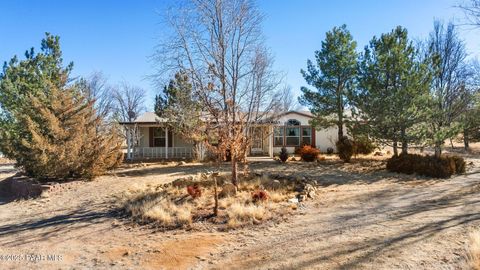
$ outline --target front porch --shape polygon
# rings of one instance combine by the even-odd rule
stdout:
[[[191,147],[134,147],[131,154],[131,159],[186,159],[193,158],[193,152]]]

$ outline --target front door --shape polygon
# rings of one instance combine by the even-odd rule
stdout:
[[[253,155],[258,154],[262,154],[263,152],[263,136],[262,129],[259,127],[255,127],[252,131],[252,137],[251,154]]]

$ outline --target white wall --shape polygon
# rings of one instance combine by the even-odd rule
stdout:
[[[326,152],[327,148],[331,147],[335,150],[336,149],[335,144],[338,134],[336,127],[332,127],[327,129],[315,129],[315,147],[319,149],[322,152]],[[279,123],[276,125],[283,125],[290,119],[295,119],[300,121],[301,125],[310,125],[309,121],[313,118],[307,116],[295,113],[290,113],[279,118]],[[281,150],[282,147],[273,147],[274,154],[278,154]],[[294,153],[295,147],[286,147],[289,153]],[[344,133],[346,134],[346,129],[344,129]]]

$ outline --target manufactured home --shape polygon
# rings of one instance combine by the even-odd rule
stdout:
[[[251,134],[251,144],[248,155],[255,156],[267,156],[272,157],[280,152],[282,147],[286,147],[289,153],[293,153],[295,149],[303,145],[311,145],[319,149],[324,152],[329,148],[335,148],[335,141],[337,137],[337,127],[325,129],[315,129],[309,124],[313,117],[311,113],[307,111],[289,111],[279,115],[275,121],[267,123],[255,125],[252,129]],[[122,125],[131,130],[135,129],[135,132],[127,132],[127,141],[128,147],[127,158],[132,159],[165,158],[165,159],[186,158],[191,158],[193,154],[193,145],[189,142],[168,128],[166,119],[162,118],[151,112],[146,112],[132,122],[121,122]],[[135,140],[131,137],[135,134]]]

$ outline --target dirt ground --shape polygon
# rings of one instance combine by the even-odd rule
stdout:
[[[134,225],[118,216],[114,203],[115,197],[130,188],[163,183],[211,169],[209,165],[189,164],[178,166],[160,165],[123,169],[89,182],[75,182],[43,198],[16,201],[0,200],[0,269],[7,269],[206,269],[465,269],[465,258],[468,233],[480,227],[480,153],[464,154],[469,164],[467,174],[443,180],[389,173],[384,170],[383,161],[357,160],[352,164],[345,165],[330,160],[322,164],[297,162],[282,164],[265,160],[253,162],[250,166],[251,171],[268,172],[314,178],[321,187],[317,198],[304,204],[286,222],[272,223],[227,232],[178,230],[165,232]],[[0,164],[0,181],[16,173],[11,164]],[[226,163],[221,170],[229,171]]]

